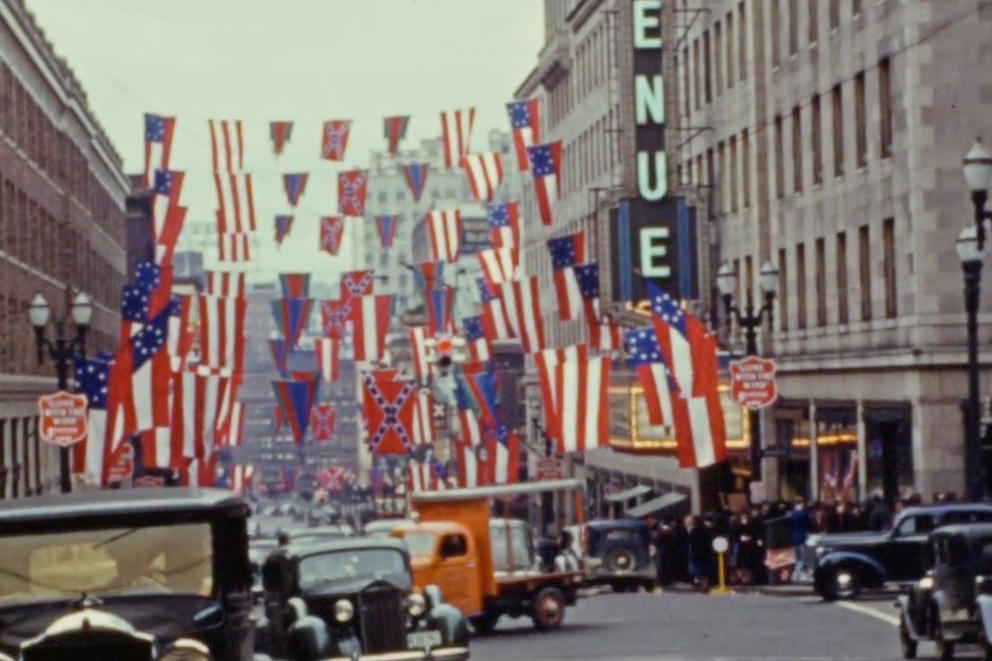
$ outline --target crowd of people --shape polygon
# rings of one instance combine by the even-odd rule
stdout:
[[[698,589],[706,589],[717,580],[717,571],[712,543],[716,536],[726,537],[729,543],[727,558],[727,581],[732,584],[745,585],[763,584],[775,580],[802,580],[811,568],[804,567],[802,548],[809,534],[872,531],[883,531],[889,528],[895,515],[905,507],[923,503],[922,497],[916,494],[891,506],[877,495],[862,504],[847,502],[828,503],[799,500],[792,502],[770,502],[734,513],[726,509],[701,515],[691,515],[681,519],[671,516],[649,523],[654,531],[653,542],[658,584],[663,587],[678,583],[689,583]],[[768,561],[768,549],[791,549],[795,550],[795,555],[787,555],[783,573],[774,571],[780,567]],[[955,494],[942,494],[935,499],[939,501],[954,500]]]

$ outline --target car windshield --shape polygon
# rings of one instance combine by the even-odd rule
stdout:
[[[409,582],[409,572],[402,553],[392,549],[351,549],[308,556],[301,560],[299,566],[299,580],[300,588],[305,591],[329,583],[358,579],[376,580],[381,579],[404,583]]]
[[[134,528],[118,528],[44,534],[7,536],[0,538],[0,604],[93,594],[189,594],[210,595],[213,590],[213,561],[211,527],[207,522]]]
[[[416,558],[431,558],[435,546],[437,537],[433,532],[413,531],[404,532],[403,538],[412,556]]]

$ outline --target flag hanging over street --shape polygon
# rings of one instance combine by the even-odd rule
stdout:
[[[400,215],[393,214],[391,215],[379,215],[375,217],[376,226],[380,239],[380,244],[383,249],[389,249],[393,247]]]
[[[373,270],[361,270],[342,273],[340,281],[340,300],[345,301],[352,298],[374,294],[375,275]]]
[[[411,492],[435,491],[447,488],[447,473],[445,467],[435,457],[431,456],[423,461],[412,460],[407,468]]]
[[[334,382],[338,380],[339,376],[339,362],[341,339],[333,337],[326,337],[324,338],[315,338],[315,355],[317,364],[320,371],[322,379],[326,382]]]
[[[169,169],[172,143],[176,121],[175,116],[165,116],[149,113],[145,113],[144,118],[145,129],[144,136],[144,161],[143,186],[150,186],[152,174],[156,169]]]
[[[563,154],[561,140],[555,142],[530,146],[527,150],[534,181],[535,194],[541,220],[544,225],[551,225],[561,189],[561,178],[563,159]]]
[[[290,351],[290,345],[285,338],[279,337],[274,337],[269,339],[270,352],[272,356],[274,365],[278,373],[284,376],[288,373],[288,358]]]
[[[496,248],[521,248],[519,201],[500,203],[490,203],[486,205],[486,213],[490,229],[492,245]]]
[[[621,342],[620,329],[601,313],[599,291],[599,275],[598,262],[574,266],[574,275],[577,281],[583,304],[585,317],[587,321],[589,333],[589,345],[592,350],[601,351],[612,351],[620,349]]]
[[[506,425],[499,423],[491,434],[488,442],[489,450],[489,461],[491,465],[492,483],[499,484],[515,483],[519,481],[519,473],[521,450],[521,442],[519,436]]]
[[[243,170],[244,149],[243,132],[243,124],[241,120],[217,120],[209,119],[208,126],[211,138],[211,152],[213,172],[237,173]]]
[[[239,298],[244,298],[245,294],[245,273],[239,272],[208,270],[206,273],[206,294],[213,296]]]
[[[482,319],[486,337],[491,341],[499,339],[511,339],[516,337],[514,329],[510,322],[506,304],[499,292],[498,286],[489,284],[484,278],[477,278],[477,284],[480,295],[480,301],[482,308]]]
[[[318,443],[331,441],[334,437],[336,422],[336,414],[333,404],[317,404],[312,407],[310,425],[313,440]]]
[[[537,276],[530,276],[517,281],[500,283],[500,293],[505,305],[514,334],[520,340],[525,353],[532,353],[545,349],[545,337],[540,300],[539,282]]]
[[[694,316],[683,311],[676,300],[672,298],[653,283],[648,282],[648,294],[652,311],[652,320],[665,361],[669,367],[679,390],[686,396],[706,394],[697,388],[696,372],[704,357],[702,352],[706,344],[705,340],[706,332],[702,322]]]
[[[478,201],[491,201],[503,180],[503,165],[501,156],[497,151],[477,154],[467,154],[461,160],[461,166],[465,172],[474,199]]]
[[[351,120],[333,120],[324,122],[322,133],[321,158],[332,161],[340,161],[344,160],[351,124]]]
[[[226,263],[233,263],[251,261],[251,238],[248,233],[238,232],[229,233],[225,232],[218,233],[218,261]]]
[[[338,255],[342,243],[344,231],[344,218],[341,216],[325,216],[320,219],[319,233],[320,231],[319,241],[320,249],[334,256]]]
[[[430,372],[430,364],[427,359],[426,330],[424,326],[417,326],[409,329],[408,334],[410,342],[411,352],[411,358],[415,380],[422,384],[426,382]]]
[[[519,251],[515,248],[492,248],[478,251],[475,255],[485,279],[492,284],[498,284],[515,280],[519,278]]]
[[[321,301],[320,306],[322,331],[325,336],[340,340],[344,338],[345,334],[346,326],[351,317],[351,311],[353,307],[353,303],[351,299],[343,300],[338,300],[330,299]]]
[[[103,482],[105,472],[104,467],[114,440],[119,434],[108,429],[108,400],[113,401],[120,397],[110,396],[111,381],[112,359],[108,354],[89,359],[76,358],[74,373],[78,391],[87,396],[87,417],[88,427],[86,440],[80,445],[84,447],[82,461],[78,471],[83,473],[84,482],[99,485]]]
[[[293,224],[294,216],[292,215],[275,215],[275,241],[279,246],[289,233]]]
[[[289,343],[291,348],[298,346],[303,331],[308,324],[313,304],[313,299],[305,298],[280,298],[270,302],[272,312],[278,328]]]
[[[559,401],[557,428],[559,453],[580,452],[609,443],[609,403],[608,399],[611,359],[604,356],[595,356],[583,361],[568,358],[554,367]]]
[[[535,98],[510,102],[506,105],[512,130],[519,171],[525,171],[529,169],[529,163],[527,148],[541,142],[540,124],[540,100]]]
[[[305,190],[308,180],[308,173],[287,173],[283,175],[284,189],[286,193],[288,201],[291,207],[296,208]]]
[[[627,348],[640,383],[643,387],[648,419],[652,425],[673,424],[672,393],[674,389],[671,375],[663,358],[654,327],[648,326],[625,331]]]
[[[415,202],[419,202],[425,189],[428,172],[428,163],[412,163],[403,165],[403,174]]]
[[[456,442],[456,448],[458,455],[458,483],[460,487],[470,487],[483,486],[482,473],[475,446],[465,442]]]
[[[583,263],[585,259],[585,235],[584,230],[576,233],[560,237],[549,239],[547,245],[551,259],[559,312],[559,318],[563,320],[571,320],[578,319],[583,309],[583,300],[574,269],[576,265]]]
[[[366,373],[362,378],[363,390],[363,417],[367,422],[367,444],[372,454],[395,454],[406,455],[413,451],[413,414],[416,402],[417,385],[411,381],[396,380]]]
[[[441,118],[442,138],[445,167],[450,169],[458,165],[463,157],[469,152],[475,115],[475,107],[452,111],[444,111],[440,113]]]
[[[284,419],[288,421],[293,435],[294,442],[298,444],[302,442],[305,436],[309,425],[311,409],[318,396],[319,390],[319,380],[314,373],[314,378],[309,380],[281,379],[272,382],[273,388],[277,401],[283,411]]]
[[[456,209],[448,210],[432,210],[428,212],[428,227],[432,250],[433,262],[456,262],[460,255],[460,251],[462,232],[462,221],[460,211]]]
[[[405,138],[409,122],[410,116],[405,114],[404,116],[392,116],[384,118],[384,127],[383,129],[384,137],[387,141],[387,148],[390,155],[395,157],[397,153],[400,141]]]
[[[282,152],[286,143],[290,140],[293,126],[293,121],[270,121],[270,137],[273,143],[273,147],[275,155],[280,155]]]
[[[546,349],[534,354],[534,358],[542,400],[542,409],[548,435],[553,438],[559,438],[559,396],[558,383],[556,379],[556,369],[559,364],[568,360],[583,362],[587,361],[588,351],[586,345],[572,345],[562,349]]]
[[[153,238],[156,243],[173,248],[181,230],[183,214],[176,213],[180,205],[179,201],[186,173],[167,169],[155,169],[152,186],[152,202],[151,206],[153,226]],[[177,222],[181,223],[178,228],[172,226]]]
[[[283,298],[309,298],[310,288],[311,273],[299,272],[297,273],[280,273],[278,277]]]
[[[338,212],[348,216],[364,216],[368,179],[368,170],[352,170],[338,173]]]
[[[433,415],[434,399],[429,388],[417,388],[413,417],[413,441],[415,446],[434,444],[436,436],[436,427]]]
[[[445,286],[439,289],[435,288],[425,291],[425,295],[428,323],[428,329],[431,336],[435,336],[441,333],[448,333],[452,331],[452,312],[455,296],[455,287]]]
[[[359,361],[379,361],[384,353],[386,337],[388,330],[392,305],[392,295],[372,295],[359,298],[352,310],[352,319],[354,330],[354,360]]]
[[[462,326],[464,337],[466,341],[469,355],[471,361],[484,361],[489,360],[491,353],[491,342],[486,338],[482,317],[480,314],[462,319]]]
[[[200,364],[215,369],[235,370],[242,366],[245,346],[244,332],[247,306],[247,301],[243,298],[218,296],[205,294],[199,296]]]

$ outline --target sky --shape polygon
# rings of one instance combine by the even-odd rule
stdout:
[[[420,139],[440,136],[439,111],[474,106],[477,111],[472,147],[480,151],[490,128],[509,129],[504,105],[534,65],[543,42],[543,1],[537,0],[111,0],[25,0],[59,56],[65,57],[86,91],[92,110],[123,158],[126,172],[139,172],[143,166],[143,112],[177,116],[171,168],[188,172],[182,200],[190,209],[187,222],[210,222],[216,206],[210,174],[208,119],[243,119],[246,133],[246,170],[254,175],[261,255],[253,273],[264,278],[286,270],[334,271],[350,268],[349,256],[340,261],[316,250],[318,216],[335,214],[337,171],[365,166],[370,150],[383,149],[382,118],[389,115],[412,115],[403,148],[417,147]],[[276,250],[273,237],[273,215],[289,212],[280,175],[285,172],[311,173],[290,237]],[[353,119],[346,163],[319,160],[321,124],[330,119]],[[268,121],[294,120],[291,142],[277,159],[272,151]],[[350,253],[347,238],[341,254]]]

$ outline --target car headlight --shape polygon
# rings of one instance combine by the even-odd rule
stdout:
[[[815,553],[817,557],[821,556],[826,552],[826,548],[824,546],[820,545],[815,548]]]
[[[418,592],[412,592],[407,599],[407,606],[409,614],[414,617],[420,617],[425,613],[427,605],[426,600],[422,594]]]
[[[334,616],[336,621],[343,624],[351,620],[354,615],[354,607],[350,600],[344,599],[339,599],[334,605]]]
[[[918,585],[919,588],[925,590],[931,590],[934,586],[934,580],[932,576],[924,576],[919,580]]]
[[[213,658],[208,647],[199,641],[187,638],[182,638],[177,640],[165,650],[163,654],[158,657],[157,661],[213,661]]]

